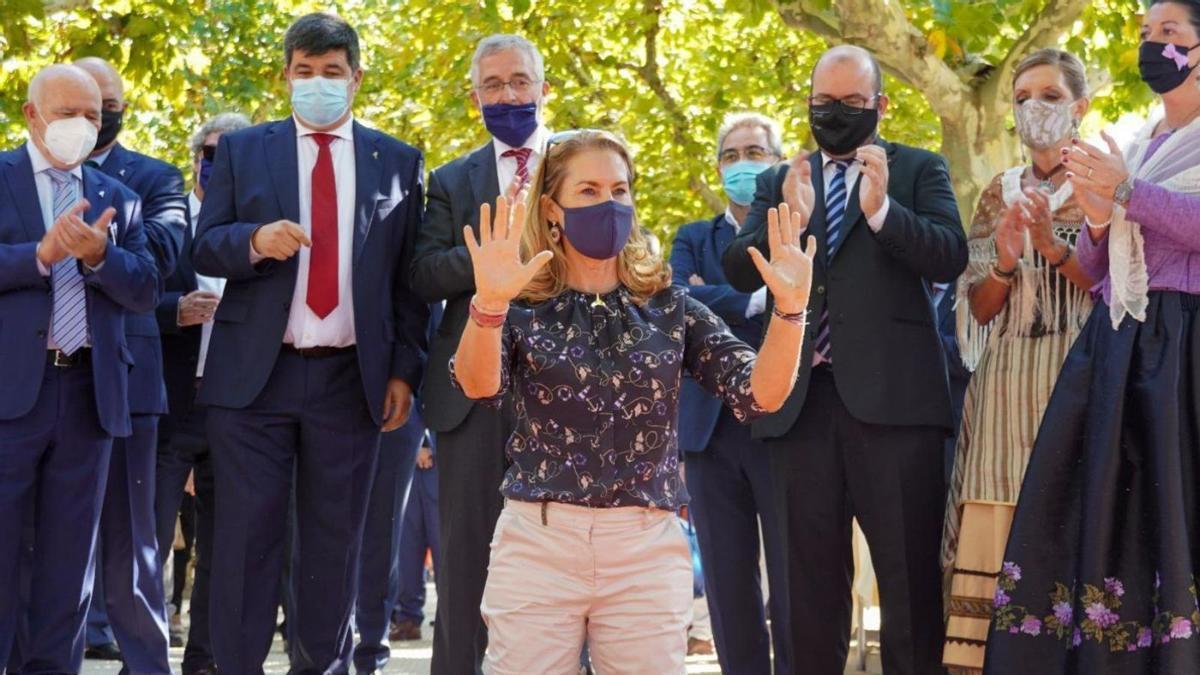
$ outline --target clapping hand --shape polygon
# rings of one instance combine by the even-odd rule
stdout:
[[[814,208],[815,198],[815,190],[812,183],[812,169],[809,160],[809,152],[800,152],[789,162],[789,168],[782,187],[782,195],[791,212],[800,216],[800,223],[799,232],[803,232],[806,228]]]
[[[856,155],[862,166],[861,172],[863,180],[859,190],[860,205],[863,213],[870,219],[879,213],[885,203],[889,181],[889,170],[886,151],[878,145],[868,145],[859,148]]]
[[[775,304],[782,313],[795,314],[802,312],[808,305],[812,276],[813,259],[817,249],[816,239],[809,234],[805,247],[801,248],[800,242],[801,234],[806,225],[806,216],[791,209],[786,202],[768,211],[768,242],[771,256],[769,262],[757,248],[749,247],[748,252],[768,288],[775,298]]]
[[[477,306],[486,313],[501,313],[507,310],[507,304],[521,292],[537,273],[554,255],[550,250],[540,252],[527,262],[521,262],[520,245],[527,210],[525,193],[518,194],[515,203],[505,196],[497,198],[494,221],[489,204],[481,204],[477,243],[475,234],[469,226],[464,227],[464,237],[474,270]]]
[[[58,218],[40,244],[39,255],[42,259],[43,264],[51,265],[68,256],[77,258],[89,267],[94,268],[103,261],[109,238],[109,227],[116,214],[116,208],[108,207],[93,224],[89,225],[80,217],[91,206],[87,200],[80,200],[76,205]]]
[[[1006,209],[997,226],[994,233],[997,261],[1002,272],[1007,273],[1016,268],[1024,250],[1024,227],[1020,201],[1016,201]]]
[[[1075,189],[1081,209],[1094,225],[1110,221],[1116,188],[1130,177],[1121,150],[1111,136],[1102,132],[1102,136],[1108,147],[1108,152],[1081,140],[1075,140],[1072,148],[1063,148],[1063,162],[1068,168],[1067,176]]]

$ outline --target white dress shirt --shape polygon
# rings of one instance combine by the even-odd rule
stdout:
[[[842,161],[849,161],[846,171],[845,178],[847,204],[852,195],[853,190],[861,175],[862,169],[861,160],[855,159]],[[885,194],[883,205],[877,213],[868,217],[867,222],[872,231],[879,232],[883,226],[890,207],[890,198]],[[836,160],[822,151],[824,190],[823,194],[828,194],[832,182],[835,175],[835,169],[832,165]]]
[[[516,157],[502,157],[503,153],[515,148],[493,137],[496,161],[499,191],[503,195],[516,176],[518,165]],[[525,142],[522,147],[530,148],[532,152],[527,161],[528,179],[532,180],[545,150],[545,145],[550,135],[549,130],[543,125],[539,125],[535,131]]]
[[[202,324],[201,328],[202,332],[196,372],[196,378],[202,377],[206,361],[206,357],[213,328],[213,323],[211,319]],[[211,292],[218,296],[222,295],[226,280],[222,278],[211,277],[203,275],[195,274],[197,290]],[[189,203],[191,218],[191,233],[194,240],[198,218],[200,212],[201,202],[192,190],[189,194]]]
[[[283,342],[299,348],[324,347],[347,347],[356,344],[352,287],[352,257],[354,241],[356,198],[356,169],[353,136],[353,116],[340,127],[324,132],[337,137],[329,145],[335,176],[338,219],[338,306],[322,320],[307,306],[307,293],[311,248],[302,246],[298,252],[298,272]],[[312,173],[318,157],[318,144],[310,135],[317,132],[305,126],[299,118],[294,118],[296,127],[299,212],[299,226],[312,238]],[[251,246],[252,259],[258,256]]]

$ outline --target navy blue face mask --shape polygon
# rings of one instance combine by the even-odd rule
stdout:
[[[632,207],[612,200],[584,207],[563,208],[565,223],[563,229],[564,235],[573,247],[583,255],[592,259],[603,260],[614,258],[623,250],[632,232],[634,211]]]
[[[482,106],[482,112],[486,128],[495,138],[512,147],[521,147],[538,127],[537,110],[537,103],[519,104],[507,104],[501,103]]]

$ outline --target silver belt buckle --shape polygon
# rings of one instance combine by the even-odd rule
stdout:
[[[62,350],[55,350],[54,362],[54,366],[61,368],[73,366],[73,361],[70,360],[70,356],[65,354]]]

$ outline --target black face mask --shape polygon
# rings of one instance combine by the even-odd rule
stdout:
[[[95,148],[103,148],[107,147],[114,141],[121,130],[123,125],[123,110],[117,111],[101,110],[101,127],[98,133]]]
[[[831,155],[838,156],[848,155],[872,139],[879,122],[879,112],[877,107],[862,109],[850,108],[839,101],[827,104],[810,106],[809,121],[814,138],[821,149]]]
[[[1162,94],[1170,92],[1187,82],[1195,67],[1189,67],[1187,59],[1188,53],[1199,45],[1188,48],[1173,44],[1147,41],[1141,44],[1139,56],[1139,67],[1142,79],[1155,93]]]

